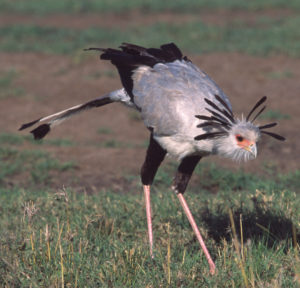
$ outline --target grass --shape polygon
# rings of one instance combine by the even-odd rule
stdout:
[[[24,94],[24,89],[21,87],[17,87],[14,85],[14,81],[18,78],[18,74],[16,70],[12,69],[8,70],[8,71],[0,73],[0,99],[5,99],[3,98],[22,96],[20,95]]]
[[[299,257],[295,242],[296,236],[293,230],[298,229],[299,200],[290,186],[281,191],[274,186],[265,185],[265,189],[255,190],[252,177],[248,181],[253,185],[245,185],[245,189],[231,191],[227,185],[220,187],[219,194],[211,194],[199,188],[197,192],[189,191],[186,196],[218,269],[217,275],[213,277],[209,275],[208,265],[194,237],[188,222],[180,207],[175,195],[166,186],[166,182],[162,180],[157,187],[160,192],[152,193],[153,222],[155,245],[155,261],[150,260],[147,243],[143,194],[129,195],[121,195],[108,191],[100,191],[94,195],[78,194],[69,189],[61,190],[54,194],[45,190],[10,188],[0,188],[0,256],[0,282],[7,287],[181,287],[297,287],[297,278],[299,274]],[[204,166],[197,173],[203,173]],[[232,212],[233,223],[229,221]],[[232,228],[234,224],[236,233]],[[230,172],[225,172],[226,177]]]
[[[247,1],[231,0],[226,1],[218,0],[210,1],[212,0],[192,0],[186,1],[180,0],[170,1],[148,0],[141,1],[137,0],[126,1],[114,0],[112,1],[108,0],[96,1],[98,0],[78,1],[67,0],[63,1],[53,0],[46,0],[42,3],[37,0],[29,0],[25,1],[19,0],[12,1],[8,0],[0,0],[0,11],[3,13],[20,13],[41,14],[64,13],[107,13],[111,12],[116,13],[125,13],[132,10],[151,13],[152,12],[163,12],[168,11],[184,13],[189,12],[194,13],[205,10],[230,10],[234,9],[239,10],[248,10],[255,11],[265,9],[288,9],[299,10],[300,6],[299,1],[295,0],[286,1],[282,0],[266,0],[262,1],[258,0]]]
[[[98,127],[97,133],[103,135],[107,135],[112,134],[112,132],[110,128],[106,127],[100,127],[99,129]]]
[[[138,122],[142,120],[141,114],[138,112],[134,110],[133,111],[129,111],[128,114],[129,119],[134,122]]]
[[[291,118],[291,116],[287,114],[285,114],[277,110],[267,110],[267,111],[263,113],[260,117],[260,119],[273,120],[292,119]]]
[[[35,149],[33,150],[28,149],[24,150],[19,150],[15,148],[9,147],[3,144],[0,148],[0,186],[7,187],[14,184],[13,179],[18,177],[22,178],[15,181],[28,185],[49,185],[51,182],[51,178],[54,172],[62,173],[64,171],[69,170],[74,168],[74,163],[70,162],[66,162],[62,163],[56,159],[55,159],[49,154],[43,151]]]
[[[21,145],[25,143],[29,143],[40,146],[45,145],[61,147],[66,147],[75,145],[71,140],[67,139],[42,139],[38,141],[34,140],[34,138],[30,135],[23,135],[12,133],[7,133],[4,132],[0,133],[0,144],[3,145]]]
[[[123,142],[118,141],[114,139],[109,139],[111,140],[107,140],[100,143],[98,145],[102,147],[109,148],[119,148],[128,146],[129,145]]]
[[[0,133],[0,282],[3,287],[298,287],[300,283],[299,242],[299,209],[300,170],[283,176],[269,169],[264,177],[246,174],[242,170],[235,173],[203,163],[197,167],[194,184],[189,186],[186,197],[218,269],[217,275],[210,277],[207,263],[174,194],[169,188],[175,167],[171,164],[159,170],[152,191],[152,201],[155,257],[154,261],[149,258],[145,219],[144,203],[139,177],[130,175],[126,178],[131,190],[139,193],[119,194],[99,188],[98,193],[91,195],[77,193],[69,188],[53,192],[51,181],[53,176],[74,168],[74,163],[57,161],[48,153],[40,150],[44,145],[69,146],[75,144],[66,139],[45,140],[32,145],[32,137],[6,133]],[[222,26],[206,25],[200,21],[173,25],[162,23],[146,26],[130,27],[126,30],[97,27],[83,30],[42,27],[31,25],[14,25],[0,28],[0,50],[10,52],[38,52],[76,55],[75,60],[80,61],[83,48],[90,46],[117,46],[123,41],[157,46],[164,42],[176,42],[186,53],[231,52],[237,51],[261,56],[281,53],[299,58],[298,28],[300,20],[298,16],[277,20],[265,19],[250,26],[243,22]],[[204,9],[230,9],[251,10],[285,8],[299,10],[300,2],[278,0],[230,1],[156,1],[95,1],[74,1],[0,0],[0,12],[43,14],[60,13],[89,13],[126,12],[132,10],[146,12],[161,12],[166,11],[195,13]],[[0,75],[0,90],[10,92],[18,75],[13,70]],[[126,143],[108,141],[101,144],[107,147],[129,147]],[[277,79],[293,77],[288,71],[267,75]],[[267,117],[274,119],[283,119],[287,116],[278,111],[271,111]],[[110,134],[110,129],[99,129],[98,134]],[[19,177],[25,179],[26,185],[20,186]],[[95,79],[103,75],[97,73],[89,76]],[[132,120],[136,120],[136,115],[129,115]],[[106,77],[113,77],[108,70]]]
[[[56,173],[61,173],[64,171],[73,169],[75,166],[73,162],[61,162],[54,158],[47,152],[37,149],[36,146],[56,146],[61,147],[73,145],[72,141],[65,139],[53,139],[38,141],[34,141],[31,135],[25,136],[12,133],[0,133],[0,186],[6,187],[12,185],[16,185],[13,183],[20,183],[27,186],[37,185],[42,186],[51,184],[52,176]],[[11,181],[16,178],[16,182]],[[29,146],[33,144],[33,148]]]
[[[21,174],[30,174],[26,177],[26,182],[37,184],[51,184],[51,171],[58,171],[60,172],[71,169],[75,166],[72,162],[68,162],[62,163],[55,159],[50,156],[49,154],[39,150],[28,150],[20,151],[16,149],[4,147],[0,147],[0,184],[5,186],[9,185],[11,181],[10,177]]]
[[[280,79],[293,78],[294,76],[294,75],[291,71],[285,70],[283,71],[273,71],[267,74],[267,77],[271,79],[278,79],[276,80]]]
[[[101,141],[95,145],[97,146],[95,147],[113,148],[118,148],[131,149],[138,148],[142,147],[143,149],[145,147],[144,143],[142,143],[138,144],[126,141],[127,142],[121,141],[120,141],[113,139],[109,139],[107,140]]]
[[[0,50],[10,52],[37,52],[67,54],[76,54],[84,48],[92,46],[118,46],[123,42],[131,42],[143,45],[158,46],[162,43],[175,42],[187,53],[230,52],[241,52],[261,56],[276,54],[285,54],[292,57],[300,57],[299,41],[296,41],[298,33],[298,28],[300,24],[300,17],[296,16],[279,20],[266,19],[251,26],[246,23],[238,23],[221,27],[205,24],[200,21],[195,21],[178,24],[171,24],[159,22],[148,26],[132,26],[125,30],[121,30],[118,28],[105,28],[97,27],[81,30],[64,28],[44,27],[32,25],[22,25],[4,26],[0,27]]]
[[[9,134],[0,134],[0,282],[5,287],[224,287],[296,287],[299,282],[299,257],[298,253],[299,229],[299,206],[300,171],[284,175],[273,174],[270,170],[265,178],[239,172],[235,173],[203,163],[197,167],[195,174],[200,180],[189,187],[186,197],[218,269],[218,273],[213,278],[209,273],[207,262],[203,255],[174,193],[170,189],[170,176],[176,166],[172,163],[159,169],[152,191],[153,224],[155,244],[155,261],[149,257],[145,220],[144,201],[142,193],[130,193],[121,195],[112,191],[100,189],[98,193],[89,195],[65,188],[54,192],[50,185],[52,173],[61,173],[74,167],[73,163],[61,163],[45,152],[38,150],[18,150],[27,139],[19,135]],[[141,191],[140,180],[137,176],[127,177],[130,190]],[[23,173],[27,173],[26,185],[19,186],[15,180]]]
[[[117,78],[117,76],[118,76],[116,71],[110,70],[106,70],[104,71],[100,71],[94,72],[92,73],[87,75],[86,78],[87,79],[97,80],[98,79],[102,77],[113,78]]]

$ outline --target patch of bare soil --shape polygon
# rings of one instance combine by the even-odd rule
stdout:
[[[220,53],[200,56],[189,55],[193,62],[210,75],[229,96],[236,114],[247,113],[256,101],[264,95],[268,96],[268,109],[277,110],[284,114],[289,115],[289,119],[278,120],[279,126],[274,130],[288,139],[283,143],[263,136],[259,150],[259,155],[256,160],[240,165],[227,160],[210,157],[205,160],[234,170],[243,169],[247,172],[265,173],[265,165],[274,167],[279,174],[299,169],[300,157],[299,133],[300,81],[300,60],[281,57],[260,58],[237,54],[224,54]],[[75,161],[77,165],[74,171],[55,175],[53,187],[61,187],[67,185],[92,191],[105,187],[120,190],[131,188],[126,183],[126,175],[139,175],[139,171],[144,159],[146,150],[145,143],[149,135],[142,122],[138,120],[135,112],[119,104],[112,104],[82,114],[55,128],[47,139],[68,138],[75,144],[68,147],[24,145],[21,149],[44,149],[62,161]],[[97,55],[85,58],[80,63],[69,57],[37,54],[18,54],[0,53],[0,74],[14,69],[18,75],[13,83],[15,87],[22,87],[25,92],[17,97],[0,98],[0,133],[4,132],[26,134],[27,131],[21,132],[17,131],[21,124],[89,100],[121,87],[119,79],[107,71],[115,69],[109,63],[99,60]],[[260,123],[271,122],[267,120]]]
[[[220,26],[234,22],[242,22],[252,26],[260,19],[264,17],[271,18],[275,20],[294,15],[294,11],[287,9],[275,9],[256,11],[247,11],[225,10],[221,9],[217,11],[204,10],[197,13],[187,14],[167,12],[159,13],[143,13],[139,11],[133,11],[126,13],[91,14],[84,14],[76,15],[58,14],[42,16],[28,15],[4,14],[0,15],[0,26],[16,25],[17,24],[35,25],[49,27],[69,28],[78,29],[86,29],[92,27],[99,27],[124,29],[130,26],[136,26],[137,22],[140,25],[149,25],[161,22],[172,24],[181,24],[192,21],[203,21],[204,23],[216,25]]]

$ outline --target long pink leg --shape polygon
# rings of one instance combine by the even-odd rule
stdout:
[[[186,215],[199,242],[203,250],[209,264],[210,268],[210,272],[212,275],[215,274],[215,265],[207,249],[199,230],[191,212],[185,199],[182,193],[178,193],[177,195],[182,206]]]
[[[149,243],[150,247],[150,252],[151,258],[155,258],[153,256],[153,242],[152,225],[151,211],[150,194],[150,185],[143,185],[144,193],[145,197],[146,211],[147,220],[148,230]]]

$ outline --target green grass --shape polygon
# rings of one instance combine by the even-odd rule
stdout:
[[[300,171],[284,175],[273,174],[270,170],[264,178],[241,172],[234,173],[203,163],[195,170],[196,180],[189,188],[186,196],[197,222],[200,226],[208,247],[217,265],[218,273],[213,277],[209,275],[208,266],[184,214],[175,195],[169,188],[175,164],[164,165],[158,172],[152,192],[153,225],[155,241],[155,261],[150,260],[146,232],[144,201],[138,176],[127,176],[129,191],[137,191],[123,195],[99,189],[98,193],[91,195],[76,193],[72,189],[60,190],[55,193],[50,187],[52,173],[61,173],[74,167],[72,163],[61,163],[45,152],[38,150],[18,150],[27,139],[19,135],[1,133],[0,167],[0,283],[7,287],[145,287],[247,287],[265,287],[269,283],[274,287],[297,287],[296,277],[299,266],[298,251],[295,247],[298,235],[296,231],[299,227],[299,203]],[[21,188],[15,181],[23,173],[27,173],[28,184]],[[234,224],[230,223],[229,210],[233,213]],[[236,227],[237,234],[232,233],[232,225]]]
[[[104,142],[99,143],[99,146],[107,148],[120,148],[128,146],[129,145],[123,142],[118,141],[114,139],[109,139],[111,140],[102,141]]]
[[[71,141],[66,139],[52,139],[40,141],[34,141],[32,135],[25,136],[12,133],[0,133],[0,186],[6,187],[18,183],[28,186],[37,185],[42,186],[51,184],[52,176],[56,173],[61,173],[67,170],[73,169],[75,165],[73,162],[61,162],[53,158],[49,153],[35,148],[37,145],[42,146],[42,145],[57,146],[61,147],[73,145]],[[27,144],[33,144],[32,148]],[[16,178],[16,182],[12,181]],[[25,143],[27,146],[24,147]]]
[[[221,27],[205,24],[200,21],[177,24],[172,25],[160,22],[147,26],[132,26],[125,30],[121,30],[118,28],[107,28],[95,27],[82,30],[48,27],[42,27],[31,25],[19,25],[0,27],[0,50],[10,52],[38,52],[65,54],[88,53],[86,52],[81,52],[83,48],[94,46],[112,46],[117,47],[123,42],[131,42],[143,45],[158,46],[162,43],[172,42],[176,42],[185,53],[232,52],[239,52],[262,56],[276,54],[285,54],[289,56],[296,57],[300,57],[300,42],[296,40],[298,36],[298,28],[300,25],[300,16],[293,17],[277,20],[265,19],[251,26],[244,23],[238,23]]]
[[[103,135],[107,135],[112,134],[112,132],[110,128],[106,127],[100,127],[99,129],[98,127],[97,133]]]
[[[256,189],[265,191],[272,191],[278,193],[286,189],[300,194],[300,169],[283,175],[277,173],[275,169],[267,168],[264,171],[264,177],[253,174],[248,174],[240,170],[233,172],[231,170],[219,168],[215,165],[204,160],[196,168],[194,172],[195,176],[195,184],[189,186],[189,190],[195,193],[199,190],[203,191],[208,194],[212,192],[216,193],[224,190],[226,194],[233,191],[243,193],[249,191],[255,191]],[[155,180],[156,184],[159,188],[163,188],[171,186],[172,177],[170,177],[176,170],[178,163],[173,162],[164,166],[164,168],[158,170]]]
[[[293,246],[292,226],[296,229],[299,213],[299,199],[293,191],[288,188],[281,191],[272,189],[266,184],[267,189],[255,190],[253,180],[250,176],[251,185],[246,184],[245,189],[231,192],[226,185],[221,187],[218,194],[212,194],[200,189],[196,192],[188,191],[186,197],[204,236],[208,247],[217,265],[218,274],[210,277],[208,266],[176,197],[167,187],[165,181],[161,181],[152,194],[153,224],[155,244],[155,261],[150,260],[146,232],[144,201],[142,193],[121,195],[108,191],[99,190],[95,195],[78,194],[68,189],[53,194],[45,190],[9,188],[0,188],[0,282],[7,287],[182,287],[248,287],[281,287],[297,287],[296,277],[299,269],[298,251]],[[229,218],[229,207],[233,213],[237,234],[233,235]],[[245,279],[242,275],[242,268],[245,272]],[[136,187],[137,192],[142,187]],[[226,177],[230,172],[225,172]]]
[[[96,146],[96,147],[113,148],[122,148],[127,149],[142,148],[140,147],[145,148],[144,143],[139,143],[139,144],[126,141],[127,142],[121,141],[119,141],[114,139],[110,139],[108,140],[100,141],[100,142],[95,145],[96,144],[92,144]]]
[[[12,133],[8,133],[2,132],[4,133],[0,133],[0,145],[21,145],[27,142],[36,145],[41,145],[39,146],[46,145],[52,146],[63,147],[73,146],[75,145],[71,140],[67,139],[42,139],[37,141],[35,140],[34,139],[32,135],[23,135]]]
[[[15,135],[2,134],[0,156],[0,283],[5,287],[166,287],[297,287],[296,277],[299,277],[299,257],[296,243],[299,239],[300,181],[300,170],[286,175],[278,175],[269,170],[265,177],[247,174],[240,170],[235,173],[202,162],[195,171],[196,179],[186,192],[186,198],[206,240],[207,245],[218,268],[217,275],[211,276],[205,259],[175,195],[169,188],[175,164],[171,163],[159,169],[152,191],[153,224],[155,244],[155,261],[150,259],[148,250],[143,193],[138,176],[128,176],[127,180],[132,193],[121,194],[99,189],[98,193],[91,195],[75,192],[71,189],[58,190],[55,194],[50,187],[51,173],[56,172],[60,173],[73,167],[72,163],[61,163],[51,157],[48,153],[37,150],[17,150],[22,144],[23,138]],[[15,184],[14,179],[24,172],[28,173],[29,186],[21,187]],[[230,221],[230,212],[233,216],[233,222]],[[237,232],[233,232],[233,224]]]
[[[137,122],[141,121],[142,119],[141,114],[138,112],[134,110],[133,111],[129,111],[128,114],[128,118],[129,116],[130,121]]]
[[[11,97],[22,96],[20,95],[24,94],[24,90],[22,87],[18,87],[14,86],[14,82],[18,77],[19,76],[17,72],[13,69],[8,70],[8,71],[0,73],[0,99]]]
[[[294,75],[291,71],[285,70],[283,71],[273,71],[267,74],[267,77],[271,79],[280,79],[293,78],[294,76]]]
[[[112,70],[107,70],[103,71],[99,71],[91,73],[86,76],[86,79],[96,80],[102,77],[113,78],[117,78],[118,75],[116,71]]]
[[[33,150],[20,150],[13,148],[9,147],[2,145],[4,146],[0,146],[0,188],[2,184],[2,186],[6,187],[12,184],[13,177],[15,177],[19,175],[23,175],[24,182],[29,185],[47,185],[51,183],[51,176],[53,172],[58,172],[60,173],[66,170],[73,169],[74,167],[74,163],[70,162],[61,163],[61,162],[54,158],[49,154],[43,151],[35,149]]]
[[[160,12],[169,11],[181,13],[184,12],[189,12],[196,13],[205,9],[212,10],[222,9],[227,10],[235,9],[242,10],[251,10],[253,11],[265,9],[278,9],[283,8],[296,10],[300,9],[300,5],[299,1],[295,0],[286,1],[282,0],[266,0],[262,1],[258,0],[247,1],[231,0],[226,1],[218,0],[191,0],[187,1],[181,0],[168,1],[150,0],[139,1],[139,0],[124,1],[116,0],[104,0],[100,1],[96,0],[82,1],[78,1],[66,0],[62,1],[54,0],[46,0],[42,2],[37,0],[28,0],[24,1],[20,0],[16,0],[12,1],[8,0],[0,0],[0,12],[21,13],[40,14],[63,13],[106,13],[110,12],[119,13],[124,13],[133,10],[138,10],[144,12]]]
[[[277,110],[268,110],[262,114],[259,118],[262,119],[274,120],[291,119],[291,116],[287,114],[285,114]]]

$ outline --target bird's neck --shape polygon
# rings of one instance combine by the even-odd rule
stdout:
[[[213,151],[213,154],[215,154],[222,157],[229,158],[237,162],[244,161],[248,160],[246,153],[245,155],[246,150],[241,149],[234,144],[234,140],[230,134],[229,136],[223,137],[216,139]]]

